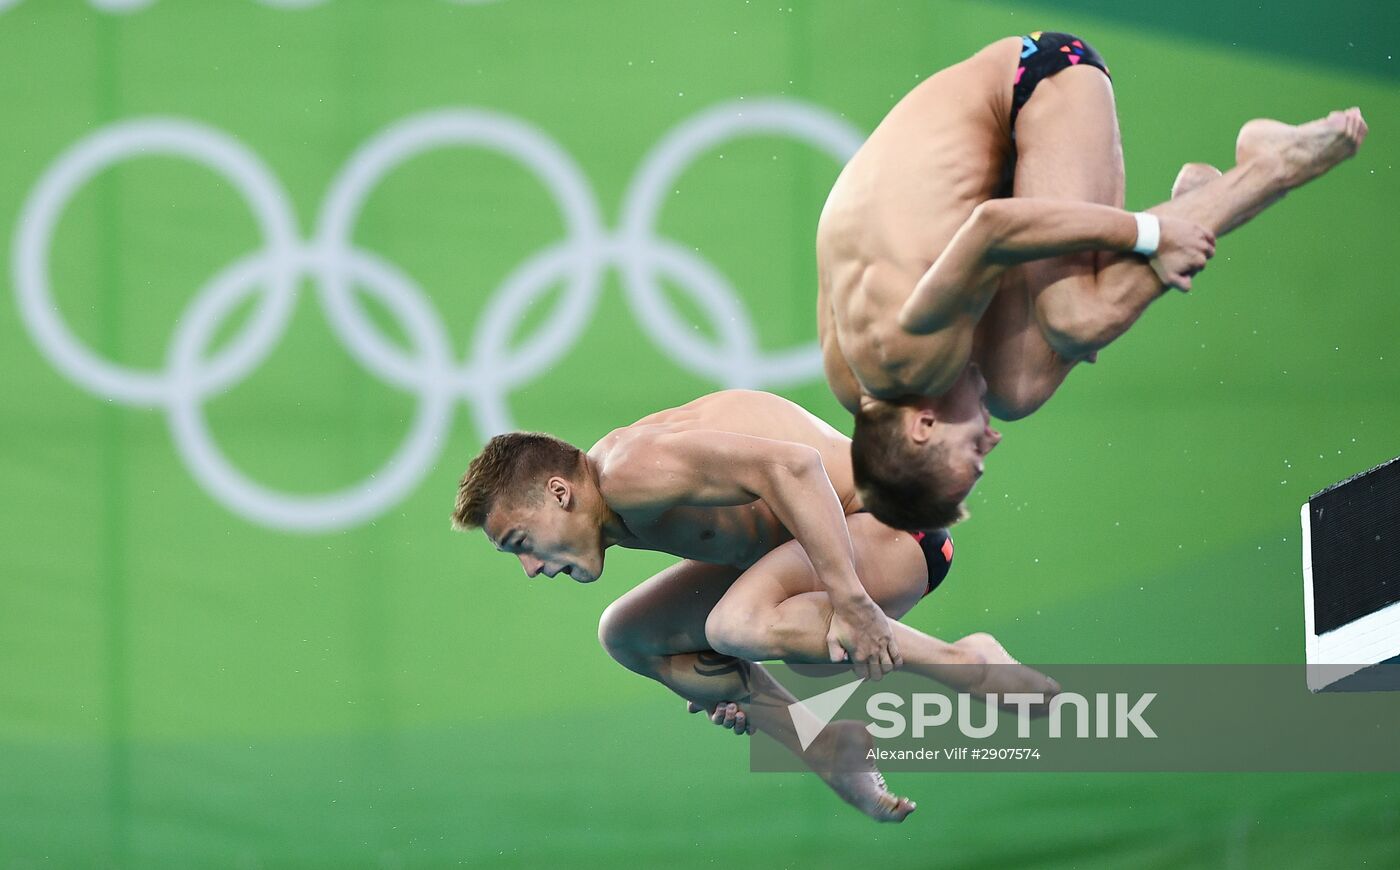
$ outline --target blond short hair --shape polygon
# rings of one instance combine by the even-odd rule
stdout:
[[[518,499],[529,483],[553,475],[572,476],[582,460],[582,451],[567,442],[544,433],[528,432],[513,432],[493,437],[472,461],[460,480],[451,523],[456,530],[467,530],[481,527],[496,504],[504,500],[511,501]]]

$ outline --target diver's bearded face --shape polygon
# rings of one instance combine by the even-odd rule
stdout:
[[[984,474],[986,457],[1002,439],[1000,433],[989,426],[989,419],[982,419],[971,425],[962,425],[955,431],[947,433],[946,444],[946,454],[951,473],[949,479],[961,494],[964,500]]]
[[[593,582],[602,574],[604,559],[599,524],[581,507],[571,485],[561,478],[551,478],[542,498],[525,497],[523,503],[502,506],[492,511],[482,529],[501,551],[515,555],[528,577],[565,575],[580,583]]]
[[[1001,434],[990,426],[990,414],[985,404],[986,382],[976,364],[971,364],[953,388],[925,411],[916,410],[915,440],[924,440],[927,449],[940,451],[945,465],[944,480],[950,488],[949,495],[965,499],[985,472],[985,458],[1000,442]]]

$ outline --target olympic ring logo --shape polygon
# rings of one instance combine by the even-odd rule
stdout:
[[[66,377],[97,397],[136,407],[164,409],[178,455],[201,486],[227,508],[253,522],[303,533],[337,530],[375,518],[410,493],[435,463],[457,399],[467,401],[482,438],[513,427],[505,401],[510,391],[539,377],[570,350],[591,318],[608,268],[618,269],[629,306],[657,348],[685,369],[729,387],[779,386],[812,380],[821,370],[816,343],[777,352],[760,352],[747,310],[727,278],[692,250],[655,233],[665,194],[686,166],[707,150],[741,135],[784,135],[806,142],[844,163],[863,140],[858,130],[824,109],[786,98],[719,104],[677,125],[647,154],[625,193],[618,230],[609,233],[590,185],[568,153],[539,129],[508,115],[481,109],[444,109],[411,116],[385,128],[353,154],[328,189],[310,239],[300,240],[289,195],[262,161],[235,137],[187,119],[149,118],[116,122],[73,144],[45,171],[23,205],[13,244],[14,281],[21,316],[42,354]],[[59,315],[48,279],[52,235],[69,201],[96,173],[139,154],[181,157],[217,172],[235,188],[256,218],[264,247],[222,268],[193,298],[180,316],[161,370],[138,370],[101,358],[79,340]],[[267,357],[288,326],[303,278],[312,279],[327,322],[358,364],[390,385],[418,396],[417,412],[404,439],[380,470],[344,490],[313,495],[280,492],[249,478],[220,451],[209,430],[202,404],[245,378]],[[563,215],[567,236],[526,259],[494,292],[476,324],[470,350],[457,362],[441,317],[423,290],[405,272],[352,242],[352,229],[369,192],[398,165],[425,152],[446,147],[482,147],[516,160],[545,185]],[[407,353],[382,335],[358,302],[355,287],[366,291],[397,319],[413,347]],[[671,307],[659,284],[662,277],[683,291],[712,324],[717,340],[709,341]],[[532,304],[561,283],[564,292],[542,325],[516,348],[507,342]],[[223,320],[250,298],[254,309],[244,329],[211,355],[211,344]]]

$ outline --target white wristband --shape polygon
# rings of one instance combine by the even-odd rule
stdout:
[[[1133,251],[1149,257],[1156,254],[1160,240],[1160,222],[1156,215],[1144,212],[1140,212],[1133,215],[1137,225],[1137,236]]]

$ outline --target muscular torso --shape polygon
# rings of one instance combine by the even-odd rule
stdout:
[[[818,227],[819,329],[828,379],[839,400],[854,413],[861,393],[881,398],[941,394],[958,378],[972,353],[976,316],[931,335],[915,336],[900,330],[896,316],[920,279],[976,205],[999,194],[1012,156],[1009,124],[1012,81],[1021,40],[1012,38],[998,41],[962,63],[944,69],[914,89],[894,107],[844,169],[830,193]]]
[[[862,509],[853,482],[849,454],[849,438],[792,402],[768,393],[732,389],[708,395],[679,407],[659,412],[608,434],[590,449],[588,457],[605,469],[613,450],[639,429],[718,431],[802,444],[818,450],[830,481],[848,515]],[[744,505],[717,507],[673,507],[658,513],[619,513],[632,537],[617,542],[620,546],[664,552],[704,562],[746,568],[763,555],[793,537],[766,504],[758,500]]]

